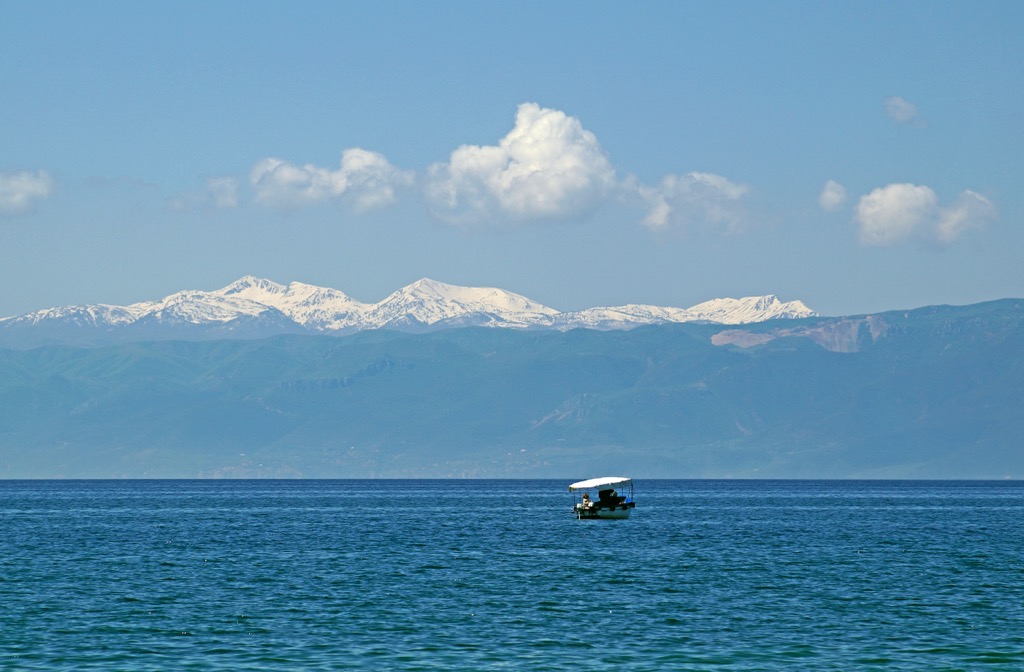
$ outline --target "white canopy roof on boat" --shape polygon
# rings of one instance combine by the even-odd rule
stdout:
[[[631,478],[625,477],[600,477],[574,483],[569,486],[569,491],[593,489],[604,489],[616,486],[627,484],[631,482]]]

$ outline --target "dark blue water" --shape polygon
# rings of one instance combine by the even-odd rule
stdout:
[[[1009,482],[895,482],[639,481],[636,488],[637,509],[627,521],[577,521],[564,483],[551,481],[38,481],[0,483],[0,670],[326,669],[620,669],[641,670],[774,669],[1024,669],[1024,484]]]

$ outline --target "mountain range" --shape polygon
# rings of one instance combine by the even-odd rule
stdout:
[[[799,301],[782,302],[775,296],[715,299],[686,309],[635,304],[561,312],[514,293],[498,288],[456,286],[424,278],[399,290],[375,304],[361,303],[339,290],[295,282],[285,285],[248,275],[217,291],[180,291],[162,299],[123,306],[101,305],[63,306],[0,319],[0,345],[37,345],[43,343],[103,343],[170,338],[258,338],[289,333],[347,334],[378,329],[418,332],[472,326],[565,330],[584,328],[603,330],[627,329],[650,324],[702,322],[741,324],[784,318],[803,318],[818,315]]]
[[[641,478],[1024,478],[1020,420],[1024,415],[1024,299],[1006,299],[967,306],[935,306],[874,314],[723,324],[706,321],[641,325],[631,329],[451,328],[418,333],[382,328],[337,335],[340,329],[286,333],[304,304],[307,324],[335,324],[341,311],[313,309],[339,297],[329,291],[244,281],[215,294],[228,323],[260,318],[278,321],[279,333],[267,338],[236,338],[226,329],[219,338],[167,338],[166,324],[198,318],[191,310],[214,311],[204,296],[183,295],[151,306],[76,312],[86,333],[104,332],[107,321],[130,322],[134,340],[92,345],[41,342],[40,333],[26,328],[22,345],[0,348],[0,478],[223,477],[535,477],[573,479],[616,472]],[[479,292],[451,291],[415,320],[446,324],[442,306],[481,300]],[[357,314],[401,321],[410,311],[395,300]],[[501,314],[544,315],[542,307],[508,300]],[[143,340],[147,320],[159,336]],[[254,314],[238,317],[238,306],[248,306]],[[398,296],[417,302],[412,290]]]

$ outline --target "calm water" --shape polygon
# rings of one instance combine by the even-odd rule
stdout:
[[[126,481],[76,482],[0,482],[0,669],[150,670],[179,669],[548,669],[700,670],[707,669],[1024,669],[1024,484],[1009,482],[886,482],[638,481],[634,517],[625,521],[576,521],[570,513],[571,498],[561,481]]]

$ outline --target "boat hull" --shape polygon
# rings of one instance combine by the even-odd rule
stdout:
[[[612,507],[584,507],[578,504],[574,508],[575,515],[580,519],[627,519],[635,506],[634,502],[631,502]]]

